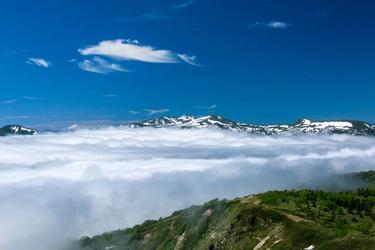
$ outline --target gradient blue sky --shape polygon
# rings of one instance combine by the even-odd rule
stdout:
[[[302,116],[312,119],[354,119],[375,123],[375,1],[341,1],[296,0],[292,1],[208,0],[79,0],[47,0],[15,0],[2,2],[0,10],[0,87],[0,125],[17,124],[42,129],[56,129],[75,124],[122,124],[164,115],[172,116],[217,114],[233,120],[254,124],[293,123]]]

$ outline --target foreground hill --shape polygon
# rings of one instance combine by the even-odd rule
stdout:
[[[338,249],[372,249],[375,244],[375,230],[373,226],[375,219],[375,187],[371,186],[356,191],[334,192],[327,192],[319,190],[279,191],[271,191],[264,193],[231,200],[222,200],[214,199],[200,206],[195,206],[175,212],[170,216],[156,220],[147,220],[140,225],[122,230],[118,230],[93,237],[84,237],[79,240],[77,248],[82,250],[127,249],[224,249]],[[357,174],[350,176],[356,180],[362,179],[359,183],[366,185],[374,182],[375,171]]]
[[[201,117],[197,117],[185,115],[181,117],[161,117],[127,125],[127,127],[133,128],[144,127],[152,127],[156,128],[167,127],[192,128],[190,129],[199,128],[216,127],[220,129],[227,129],[235,131],[269,135],[276,134],[280,134],[286,132],[319,133],[324,132],[339,134],[364,135],[375,135],[375,125],[359,121],[346,120],[324,121],[315,121],[304,118],[300,119],[294,124],[261,125],[257,125],[235,122],[219,116],[213,115]]]

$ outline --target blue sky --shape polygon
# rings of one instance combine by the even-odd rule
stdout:
[[[70,1],[15,0],[3,2],[0,11],[0,87],[0,125],[17,124],[43,129],[56,129],[75,124],[122,124],[165,115],[172,116],[217,114],[233,120],[255,124],[292,123],[303,116],[312,119],[354,119],[375,123],[375,26],[375,1],[313,1],[297,0],[293,1],[205,0],[110,0],[106,1],[90,0]]]

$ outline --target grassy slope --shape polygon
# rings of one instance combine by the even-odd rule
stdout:
[[[264,244],[257,249],[303,249],[313,244],[318,249],[371,249],[375,244],[375,230],[373,226],[375,218],[375,186],[354,192],[350,191],[336,193],[312,190],[288,191],[272,191],[229,201],[216,199],[208,202],[201,206],[192,206],[186,209],[174,212],[171,216],[157,220],[148,220],[143,223],[132,228],[105,233],[92,238],[84,237],[79,241],[80,249],[89,250],[122,249],[254,249],[263,240]],[[374,172],[355,174],[360,179],[370,179],[374,178]]]

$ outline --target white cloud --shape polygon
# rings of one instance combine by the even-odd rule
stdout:
[[[136,114],[140,114],[139,113],[138,111],[131,110],[129,111],[128,112],[134,115]]]
[[[9,100],[1,102],[4,104],[9,104],[13,103],[17,101],[17,99],[12,99],[14,100]]]
[[[271,28],[280,28],[285,29],[289,27],[289,24],[285,22],[273,21],[271,22],[266,23],[262,22],[257,22],[253,24],[248,26],[250,28],[264,27]]]
[[[267,24],[268,27],[275,28],[287,28],[289,25],[287,23],[283,22],[279,22],[273,21],[275,22],[271,22]]]
[[[132,60],[145,62],[152,63],[176,63],[184,61],[192,65],[201,66],[193,61],[197,58],[194,56],[190,56],[183,54],[175,54],[171,51],[167,50],[158,50],[153,47],[148,45],[144,45],[140,44],[138,40],[122,39],[118,39],[116,40],[108,40],[100,42],[98,45],[90,46],[86,48],[78,50],[81,55],[99,55],[108,57],[112,58],[116,60]],[[84,64],[90,64],[91,61],[85,60]],[[89,65],[88,68],[92,68]]]
[[[157,110],[143,109],[143,111],[147,111],[149,116],[150,115],[161,113],[165,113],[170,111],[170,109],[163,109]]]
[[[106,74],[117,71],[123,72],[127,72],[129,71],[123,68],[118,64],[110,63],[107,61],[103,59],[98,57],[94,57],[91,61],[87,59],[82,62],[78,63],[79,67],[84,70],[86,71],[103,74]]]
[[[28,61],[27,59],[26,63],[31,65],[35,65],[47,68],[51,65],[51,63],[46,61],[46,60],[38,58],[28,58]]]
[[[190,56],[183,54],[177,54],[178,57],[182,60],[192,65],[197,66],[201,66],[201,65],[194,62],[196,60],[196,56]]]
[[[156,219],[193,204],[200,204],[214,198],[233,198],[274,189],[298,188],[302,185],[314,184],[316,188],[322,188],[319,181],[335,173],[370,170],[375,168],[375,137],[358,137],[343,135],[323,135],[309,134],[270,136],[263,136],[212,129],[181,130],[177,129],[132,129],[121,127],[110,127],[96,130],[79,130],[74,132],[41,134],[37,136],[14,136],[0,137],[0,177],[0,222],[0,233],[6,237],[0,237],[0,249],[35,249],[44,250],[57,249],[69,239],[80,237],[131,226],[146,219]]]
[[[140,44],[138,40],[136,40],[126,39],[125,42],[129,44]]]
[[[100,42],[99,45],[88,47],[84,49],[77,49],[83,55],[100,55],[110,57],[121,60],[134,60],[146,62],[161,63],[175,63],[176,61],[174,56],[172,52],[167,50],[155,50],[153,47],[145,45],[139,45],[139,43],[129,42],[129,40],[120,39],[116,40],[109,40]]]

